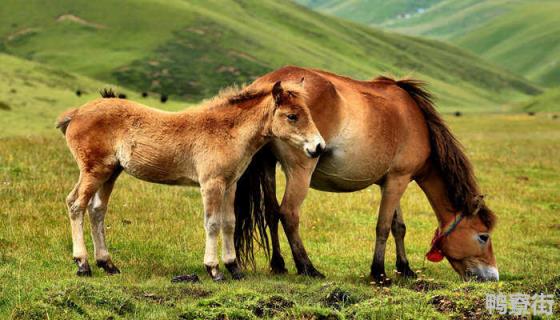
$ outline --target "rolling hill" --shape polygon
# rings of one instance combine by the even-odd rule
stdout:
[[[125,93],[127,97],[157,108],[169,110],[179,110],[187,106],[184,102],[172,101],[162,105],[156,97],[142,98],[138,93],[79,75],[67,72],[35,62],[0,53],[0,114],[0,138],[17,135],[23,136],[41,134],[47,132],[52,134],[56,132],[54,126],[55,120],[59,113],[71,107],[77,107],[93,99],[99,98],[99,89],[106,87],[113,87],[120,93]],[[80,97],[75,93],[80,90]]]
[[[557,15],[560,10],[560,2],[549,0],[530,1],[526,0],[497,0],[493,1],[473,0],[447,0],[418,2],[409,0],[386,2],[391,4],[382,5],[374,1],[357,0],[353,1],[331,0],[301,1],[320,11],[364,23],[378,26],[405,34],[420,35],[447,41],[473,52],[513,72],[524,76],[544,86],[560,86],[560,20]],[[409,14],[408,18],[403,18],[403,14]]]
[[[196,100],[213,95],[223,86],[251,81],[254,77],[286,64],[293,64],[321,68],[363,79],[368,79],[380,73],[403,75],[412,74],[429,82],[443,106],[453,108],[469,106],[473,110],[489,110],[499,104],[539,92],[536,87],[524,79],[494,66],[463,50],[440,42],[393,34],[320,14],[304,8],[294,3],[264,0],[189,2],[177,0],[109,1],[58,1],[52,3],[8,0],[3,2],[3,9],[0,13],[0,49],[6,53],[45,64],[60,70],[118,84],[135,90],[165,93],[186,99]]]

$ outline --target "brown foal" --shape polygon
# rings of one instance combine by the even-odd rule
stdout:
[[[83,234],[83,220],[86,207],[89,213],[97,265],[110,274],[121,272],[111,260],[105,241],[104,219],[109,199],[115,182],[122,171],[145,181],[164,184],[200,186],[205,213],[204,220],[206,235],[204,263],[210,276],[216,281],[224,278],[219,269],[217,246],[220,231],[223,237],[222,260],[234,279],[243,277],[237,261],[233,235],[235,226],[234,202],[237,182],[249,164],[253,155],[264,145],[276,139],[296,149],[305,157],[317,157],[325,147],[325,143],[312,120],[303,95],[301,81],[265,84],[261,87],[255,86],[239,91],[225,93],[200,107],[174,113],[157,110],[127,100],[114,98],[113,92],[105,91],[102,98],[63,113],[56,124],[66,136],[67,144],[77,163],[80,171],[79,180],[66,199],[72,229],[73,255],[80,276],[91,276]]]
[[[255,175],[254,171],[263,172],[260,190],[268,190],[264,196],[269,207],[254,213],[257,220],[259,214],[264,215],[269,228],[272,245],[271,269],[277,273],[286,272],[278,237],[278,222],[281,221],[290,246],[298,273],[313,276],[323,276],[313,265],[307,254],[299,233],[300,207],[310,186],[319,190],[334,192],[351,192],[363,189],[373,184],[380,184],[382,197],[378,217],[371,275],[377,281],[387,281],[384,263],[386,242],[391,231],[395,239],[397,256],[396,269],[404,277],[415,277],[406,257],[404,241],[406,229],[400,205],[400,198],[411,181],[415,180],[425,193],[436,214],[439,224],[428,259],[439,262],[444,256],[463,279],[498,280],[498,271],[492,249],[490,233],[495,223],[494,214],[484,203],[475,179],[472,167],[462,148],[434,108],[429,93],[422,89],[422,83],[414,80],[395,80],[381,77],[372,81],[359,81],[320,70],[295,67],[284,67],[258,78],[250,87],[259,87],[268,83],[305,78],[306,103],[313,119],[327,144],[327,149],[319,159],[306,158],[291,146],[281,141],[273,141],[256,155],[246,175]],[[288,184],[280,205],[275,199],[275,163],[281,163]],[[246,231],[241,237],[251,233]]]

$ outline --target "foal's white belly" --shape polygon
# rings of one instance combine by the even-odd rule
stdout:
[[[155,144],[150,144],[134,142],[121,145],[117,150],[117,158],[125,172],[139,179],[150,182],[173,185],[199,186],[198,176],[194,166],[188,157],[181,153],[170,152],[169,150],[163,150]]]

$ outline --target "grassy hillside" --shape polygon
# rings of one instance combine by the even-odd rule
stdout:
[[[322,11],[360,22],[373,24],[405,34],[421,35],[447,41],[473,52],[509,70],[545,86],[560,85],[560,25],[558,17],[560,10],[560,2],[551,0],[530,1],[526,0],[497,0],[493,1],[473,0],[442,0],[419,4],[413,1],[388,2],[384,5],[379,5],[374,1],[319,1],[303,2]],[[394,18],[396,8],[401,14],[413,11],[409,18]],[[418,7],[428,8],[423,13],[414,13]]]
[[[516,6],[512,11],[464,35],[453,40],[456,44],[469,49],[501,65],[545,86],[560,85],[560,20],[558,14],[560,10],[560,1],[547,1],[538,4],[532,3]]]
[[[560,112],[560,87],[556,87],[547,90],[541,94],[524,102],[519,104],[518,110],[523,111],[546,112]]]
[[[99,97],[98,91],[102,88],[110,86],[115,88],[121,93],[125,93],[128,97],[152,106],[171,110],[175,110],[186,107],[185,103],[171,102],[162,105],[156,97],[146,99],[130,90],[122,89],[100,81],[90,79],[86,77],[66,72],[40,64],[0,53],[0,115],[0,138],[8,136],[21,135],[33,135],[55,132],[54,126],[55,120],[59,113],[71,107],[77,107],[91,100]],[[81,97],[76,95],[77,90],[82,92]]]
[[[424,10],[442,1],[440,0],[395,0],[391,1],[377,0],[296,0],[296,2],[323,13],[334,15],[350,20],[370,25],[379,25],[385,22],[403,18],[407,14],[412,16],[418,14],[419,10]]]
[[[438,42],[417,39],[384,32],[315,13],[290,2],[264,1],[219,1],[199,2],[146,0],[142,1],[125,0],[116,5],[114,1],[58,1],[54,3],[12,1],[4,2],[0,17],[0,34],[3,50],[11,54],[41,62],[69,72],[77,73],[105,81],[112,81],[133,89],[167,93],[189,99],[198,99],[215,94],[219,88],[234,82],[246,82],[263,73],[286,64],[293,64],[323,68],[363,79],[385,72],[401,75],[412,74],[428,81],[439,96],[443,105],[452,108],[467,106],[487,110],[496,105],[536,91],[532,85],[461,50]]]

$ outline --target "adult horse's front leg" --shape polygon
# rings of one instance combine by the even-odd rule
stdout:
[[[412,270],[409,265],[405,250],[404,239],[406,232],[406,227],[403,216],[401,208],[399,203],[396,209],[394,215],[391,228],[392,233],[395,240],[396,248],[396,269],[399,274],[403,277],[410,278],[416,278],[416,274]]]
[[[280,219],[289,242],[298,274],[314,277],[324,278],[324,275],[315,268],[309,258],[299,234],[299,216],[300,208],[308,192],[311,176],[317,162],[315,159],[305,159],[304,161],[285,168],[287,182],[286,189],[280,208]]]
[[[388,284],[390,282],[386,275],[384,263],[386,244],[391,228],[394,214],[399,204],[400,199],[410,180],[410,176],[398,176],[396,177],[388,176],[385,182],[381,187],[382,193],[382,197],[378,217],[376,232],[376,237],[373,261],[371,267],[371,276],[374,281],[384,284]]]

